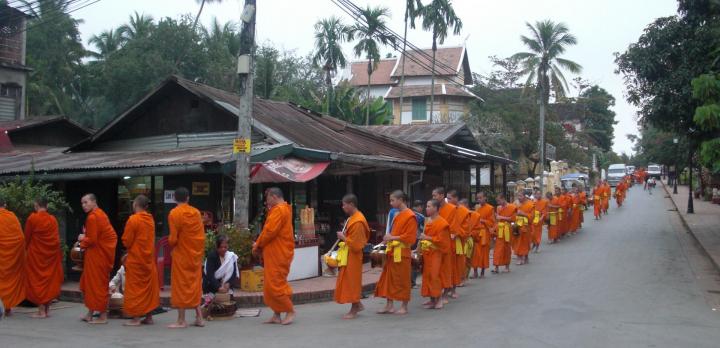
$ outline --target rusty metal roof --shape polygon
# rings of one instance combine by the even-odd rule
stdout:
[[[6,130],[10,133],[17,131],[43,126],[50,125],[61,122],[70,125],[87,134],[87,136],[91,135],[91,131],[72,120],[64,116],[33,116],[25,119],[19,120],[0,121],[0,130]]]
[[[422,163],[425,153],[425,148],[406,141],[395,139],[371,132],[361,127],[350,124],[332,117],[321,115],[287,102],[270,101],[257,98],[254,101],[253,117],[254,129],[266,135],[270,142],[291,142],[300,147],[337,153],[391,157],[400,160],[407,160]],[[177,84],[202,99],[232,114],[237,115],[237,106],[240,102],[240,95],[178,77],[172,76],[132,108],[138,107],[152,95],[169,84]],[[92,143],[104,140],[111,129],[125,122],[132,122],[130,109],[113,120],[83,143],[70,150],[89,149]]]

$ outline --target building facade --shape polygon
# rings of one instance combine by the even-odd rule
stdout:
[[[25,108],[27,75],[30,70],[26,65],[26,45],[27,15],[21,11],[6,5],[0,5],[0,12],[4,15],[0,16],[0,121],[20,120],[25,118],[26,112]]]

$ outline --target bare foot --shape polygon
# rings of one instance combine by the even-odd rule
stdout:
[[[431,301],[428,301],[424,303],[423,302],[423,306],[432,305],[434,305],[434,301],[430,300]]]
[[[449,304],[449,299],[448,301],[447,297],[444,297],[442,301],[441,301],[443,305],[448,304]]]
[[[349,320],[357,318],[357,313],[353,312],[350,312],[346,314],[342,317],[342,319],[347,320]]]
[[[450,298],[454,299],[458,299],[459,297],[460,296],[456,293],[453,293],[449,295],[450,297]]]
[[[393,314],[398,315],[404,315],[408,314],[408,313],[407,309],[403,308],[401,308],[396,312]]]
[[[42,319],[48,318],[48,315],[46,313],[42,312],[37,312],[39,313],[34,313],[30,315],[31,318]]]
[[[457,287],[465,287],[466,286],[464,282],[459,284],[458,283]]]
[[[395,309],[392,307],[386,307],[381,310],[377,311],[377,314],[391,314],[395,313]]]
[[[152,319],[147,318],[143,320],[142,319],[141,324],[146,325],[154,325],[154,320]]]
[[[365,308],[363,304],[361,303],[363,302],[359,302],[357,310],[357,312],[361,312],[365,310]]]
[[[270,319],[264,322],[264,324],[281,324],[282,321],[279,315],[273,315]]]
[[[183,321],[184,322],[178,322],[168,325],[167,328],[172,329],[184,329],[188,327],[187,323]]]
[[[444,301],[439,301],[435,304],[434,309],[442,309],[444,305],[443,302]]]
[[[199,318],[194,321],[193,326],[198,327],[205,327],[205,321]]]
[[[137,319],[133,319],[128,321],[122,324],[124,325],[122,326],[135,327],[139,326],[143,323],[139,320]]]
[[[295,316],[295,312],[289,312],[288,314],[287,312],[285,319],[282,320],[281,325],[289,325],[293,323]]]
[[[88,324],[95,325],[101,325],[108,324],[108,320],[106,319],[96,319],[89,321]]]

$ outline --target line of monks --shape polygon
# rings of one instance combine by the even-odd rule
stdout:
[[[409,208],[407,195],[400,190],[389,194],[390,205],[398,210],[389,232],[382,237],[386,250],[386,261],[374,295],[387,301],[380,314],[407,314],[410,301],[413,245],[422,258],[422,296],[429,298],[423,307],[438,309],[459,296],[456,289],[464,287],[467,278],[483,278],[490,265],[491,244],[494,240],[492,272],[510,272],[512,253],[516,256],[518,265],[528,264],[530,251],[539,251],[544,225],[548,225],[548,237],[551,244],[581,229],[587,198],[581,187],[573,187],[572,191],[556,188],[555,195],[548,193],[544,199],[539,190],[535,190],[532,199],[519,192],[516,203],[510,203],[502,193],[496,196],[497,207],[490,205],[484,192],[477,193],[475,207],[471,208],[467,199],[460,199],[456,190],[433,189],[432,197],[419,212]],[[62,256],[57,221],[47,210],[48,201],[39,197],[35,203],[35,212],[28,218],[23,232],[16,216],[5,208],[7,203],[0,198],[0,298],[6,309],[6,314],[25,299],[38,305],[37,319],[50,316],[50,303],[58,298],[63,280]],[[177,320],[168,328],[184,328],[188,326],[185,310],[195,310],[194,326],[204,326],[200,305],[202,296],[202,267],[205,251],[205,232],[200,212],[189,204],[189,190],[179,187],[175,192],[176,207],[170,211],[168,218],[170,232],[169,243],[172,248],[171,305],[178,310]],[[288,325],[295,319],[291,288],[287,280],[295,248],[291,207],[285,200],[281,190],[273,187],[265,191],[267,217],[261,233],[253,245],[253,253],[261,257],[264,265],[264,302],[274,313],[266,323]],[[126,252],[125,272],[124,314],[131,318],[125,326],[153,325],[152,313],[159,305],[159,283],[155,262],[155,222],[148,211],[149,199],[141,194],[133,202],[133,214],[127,221],[121,242]],[[89,324],[107,324],[109,276],[114,264],[117,235],[92,193],[81,198],[82,208],[87,214],[83,232],[78,238],[84,254],[84,266],[80,284],[87,312],[81,319]],[[339,271],[334,298],[337,303],[352,305],[344,318],[353,319],[364,309],[362,298],[363,251],[370,238],[370,228],[363,214],[358,209],[358,198],[351,193],[342,198],[342,209],[349,217],[342,232],[338,232],[338,259]],[[595,215],[599,219],[598,209],[607,214],[609,195],[608,182],[602,182],[594,189]],[[629,177],[615,192],[620,206],[632,181]],[[419,228],[417,215],[425,213],[424,225]]]

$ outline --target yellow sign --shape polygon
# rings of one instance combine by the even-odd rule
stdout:
[[[210,183],[208,182],[192,182],[192,195],[197,196],[208,196],[210,192]]]
[[[248,154],[251,153],[251,139],[235,138],[233,144],[233,153],[235,154],[243,152]]]

